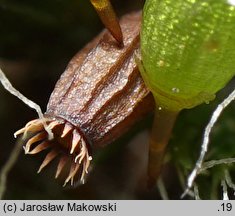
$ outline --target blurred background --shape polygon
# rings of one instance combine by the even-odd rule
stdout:
[[[48,100],[56,82],[72,57],[87,43],[101,31],[103,27],[95,11],[88,0],[53,0],[49,1],[21,0],[0,0],[0,66],[15,87],[26,96],[40,105],[45,112]],[[62,182],[54,179],[56,162],[49,166],[39,175],[37,171],[45,155],[41,154],[34,156],[25,156],[22,152],[14,167],[8,177],[5,199],[162,199],[157,189],[147,193],[142,191],[146,160],[149,132],[152,121],[152,115],[149,115],[142,123],[135,126],[125,135],[112,144],[100,150],[97,154],[96,162],[86,184],[78,187],[62,187]],[[192,110],[186,110],[181,113],[174,129],[166,157],[166,163],[163,169],[162,179],[170,199],[179,199],[183,191],[186,177],[190,172],[199,154],[203,131],[216,105],[230,92],[235,83],[231,81],[229,85],[219,93],[215,101],[209,104],[202,105]],[[6,91],[0,86],[0,134],[1,138],[0,149],[0,170],[6,161],[16,142],[13,136],[15,131],[24,126],[26,122],[37,117],[36,113]],[[232,104],[225,112],[214,129],[209,152],[207,156],[207,160],[235,157],[235,104]],[[221,181],[224,177],[224,170],[228,169],[234,182],[235,178],[234,166],[218,166],[205,172],[197,180],[200,196],[205,199],[222,199]],[[131,11],[140,10],[143,6],[145,0],[112,0],[113,5],[118,15],[120,16]],[[235,197],[230,190],[231,198]]]

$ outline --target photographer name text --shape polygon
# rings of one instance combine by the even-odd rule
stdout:
[[[76,203],[77,202],[62,204],[52,204],[49,202],[45,204],[29,204],[25,202],[22,203],[17,205],[16,204],[4,205],[4,212],[24,212],[116,212],[117,210],[117,204],[108,202],[106,203],[92,204],[84,203],[86,202]]]

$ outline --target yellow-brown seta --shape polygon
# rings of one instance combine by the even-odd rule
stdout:
[[[90,1],[96,10],[100,18],[105,26],[110,32],[120,45],[123,46],[123,36],[121,28],[117,17],[109,0],[90,0]]]
[[[83,182],[89,170],[93,148],[101,147],[109,144],[123,134],[133,125],[139,120],[154,109],[154,101],[150,91],[146,88],[135,61],[136,57],[135,54],[139,47],[139,38],[141,15],[140,11],[126,15],[120,20],[120,24],[123,34],[123,42],[124,46],[120,47],[108,31],[104,31],[91,42],[82,49],[70,62],[58,81],[48,103],[46,112],[44,116],[45,122],[52,131],[54,135],[54,140],[49,140],[40,118],[29,122],[24,128],[16,132],[16,136],[22,134],[26,143],[24,148],[26,154],[36,154],[44,150],[50,150],[39,169],[39,172],[55,158],[60,157],[59,163],[57,167],[56,178],[66,168],[66,163],[70,163],[70,171],[66,178],[65,185],[70,181],[72,185],[78,178]]]

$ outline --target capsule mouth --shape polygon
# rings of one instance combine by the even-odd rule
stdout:
[[[39,168],[38,173],[39,173],[52,161],[59,156],[59,164],[58,162],[55,178],[58,178],[69,163],[70,168],[68,173],[65,178],[64,185],[65,186],[70,182],[73,187],[78,179],[83,184],[90,168],[90,163],[92,159],[91,155],[89,153],[89,146],[83,136],[77,128],[73,125],[65,120],[53,118],[54,119],[46,118],[42,119],[36,119],[29,122],[21,129],[15,132],[14,137],[21,135],[26,145],[23,146],[25,154],[33,155],[41,152],[45,150],[49,150],[44,160]],[[53,132],[54,138],[51,140],[48,139],[48,134],[44,127],[43,121],[47,124],[48,129]]]

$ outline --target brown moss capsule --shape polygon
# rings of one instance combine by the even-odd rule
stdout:
[[[71,185],[78,176],[83,182],[89,167],[92,153],[91,152],[93,146],[103,146],[109,144],[120,136],[138,120],[153,109],[154,104],[152,96],[149,91],[145,86],[137,68],[135,61],[135,52],[139,46],[139,37],[141,13],[134,13],[125,16],[121,19],[120,24],[123,34],[124,47],[120,48],[109,32],[105,31],[89,44],[73,58],[57,83],[54,90],[51,95],[45,115],[45,120],[54,134],[54,139],[50,141],[47,137],[47,134],[40,120],[34,120],[30,122],[22,129],[15,133],[17,135],[23,133],[28,137],[25,147],[25,153],[30,154],[35,154],[45,149],[51,148],[40,168],[39,171],[57,156],[60,156],[60,161],[57,168],[56,177],[58,177],[67,162],[70,161],[71,168],[65,183],[71,181]]]

